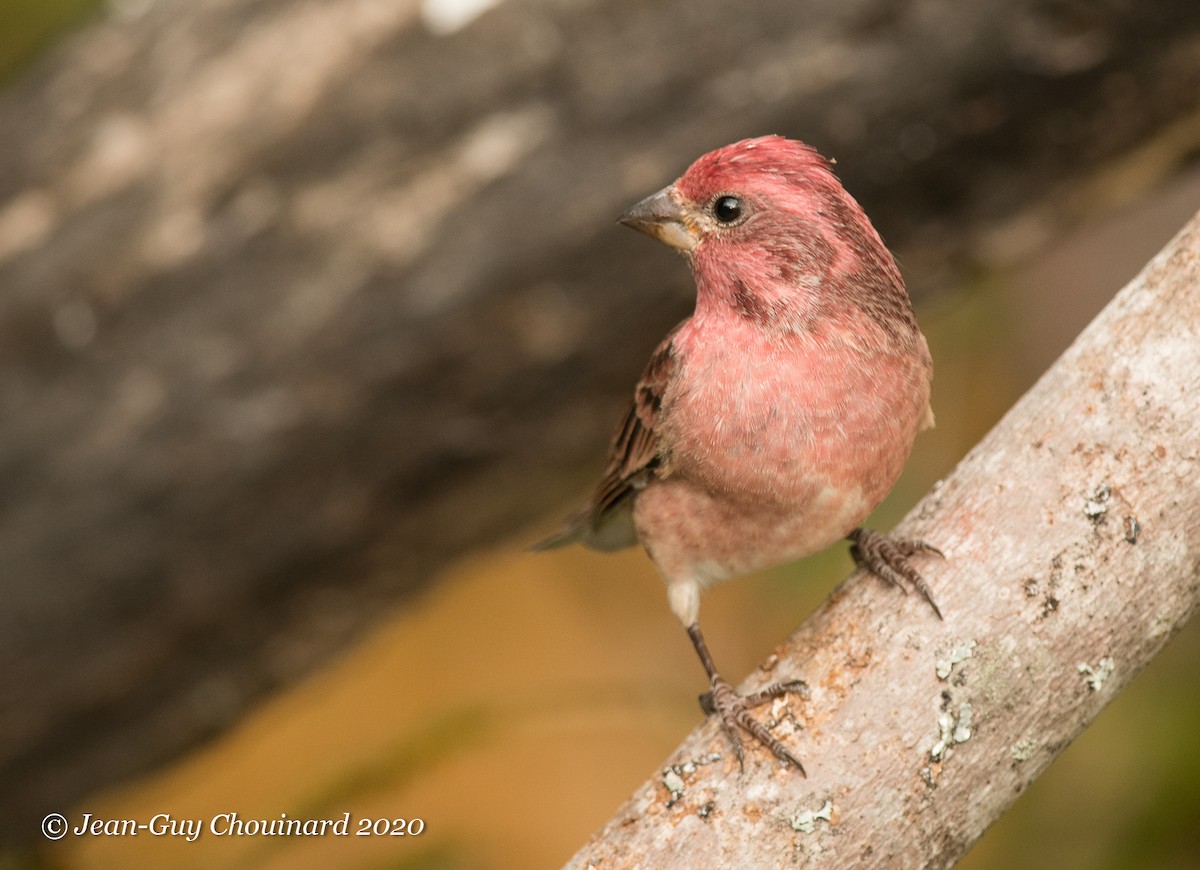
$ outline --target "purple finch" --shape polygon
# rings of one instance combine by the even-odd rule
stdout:
[[[799,681],[776,684],[752,696],[741,696],[718,673],[698,625],[700,591],[714,582],[816,553],[841,539],[850,539],[856,562],[906,592],[913,586],[940,612],[908,557],[933,548],[922,542],[895,540],[859,526],[895,485],[918,431],[934,424],[929,402],[932,362],[896,263],[856,201],[844,190],[825,159],[804,143],[771,136],[740,141],[702,156],[673,184],[632,207],[619,220],[681,251],[691,266],[697,289],[696,311],[673,330],[654,351],[614,437],[606,470],[590,504],[539,549],[578,541],[597,549],[613,549],[641,542],[666,582],[669,603],[691,638],[712,685],[704,706],[719,715],[740,761],[743,755],[739,726],[802,772],[798,759],[747,711],[766,700],[800,688]]]

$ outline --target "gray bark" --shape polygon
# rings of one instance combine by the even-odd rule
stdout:
[[[661,251],[610,226],[622,207],[668,181],[700,152],[742,136],[774,131],[805,138],[837,158],[843,178],[899,252],[918,296],[980,265],[1043,243],[1096,200],[1072,196],[1148,141],[1164,173],[1200,139],[1178,120],[1200,113],[1200,6],[1189,0],[1137,7],[987,0],[975,4],[762,2],[750,13],[728,2],[507,2],[464,31],[435,37],[418,24],[414,4],[352,0],[158,0],[81,32],[0,97],[0,663],[0,839],[35,837],[35,820],[99,786],[144,769],[230,724],[256,698],[296,678],[349,640],[372,614],[419,589],[442,563],[553,510],[595,473],[610,425],[650,347],[688,308],[687,277]]]
[[[809,770],[806,780],[755,747],[742,776],[713,718],[686,739],[661,775],[650,778],[568,865],[572,867],[949,867],[1183,626],[1200,604],[1200,406],[1195,385],[1200,379],[1200,220],[1198,214],[1091,325],[995,428],[896,528],[899,535],[927,540],[945,549],[946,559],[921,565],[946,617],[939,623],[919,596],[903,598],[871,577],[857,576],[844,586],[741,687],[750,692],[778,679],[805,678],[811,694],[779,702],[765,714]]]

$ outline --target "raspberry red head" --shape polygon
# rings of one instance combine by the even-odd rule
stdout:
[[[734,240],[754,236],[761,237],[788,232],[789,228],[776,226],[784,215],[810,216],[824,213],[828,201],[844,195],[826,160],[808,145],[774,135],[738,142],[711,152],[697,159],[674,184],[637,204],[622,216],[621,221],[689,254],[708,239]]]
[[[699,157],[674,184],[641,202],[623,216],[622,221],[682,251],[690,258],[697,283],[699,312],[712,305],[734,309],[780,329],[793,331],[821,321],[841,321],[864,313],[890,331],[897,319],[913,325],[903,280],[889,252],[857,202],[840,185],[829,162],[808,145],[775,135],[737,142]]]

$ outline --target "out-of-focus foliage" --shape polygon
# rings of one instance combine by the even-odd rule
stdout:
[[[102,0],[6,0],[0,7],[0,86],[18,72],[44,47],[102,5]]]

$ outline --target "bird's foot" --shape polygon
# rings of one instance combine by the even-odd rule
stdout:
[[[806,684],[800,680],[775,683],[758,692],[748,695],[741,695],[722,677],[715,675],[711,679],[712,690],[700,697],[701,708],[708,714],[719,715],[724,730],[733,746],[740,767],[744,767],[744,749],[739,730],[747,732],[780,759],[795,766],[802,775],[806,775],[802,764],[766,726],[751,716],[749,711],[787,693],[799,693],[807,690]]]
[[[858,567],[864,568],[908,595],[910,585],[926,599],[941,620],[943,615],[923,578],[909,562],[909,558],[919,553],[932,553],[944,558],[944,554],[937,548],[923,541],[903,539],[894,539],[874,530],[857,528],[846,537],[852,542],[850,553]]]

